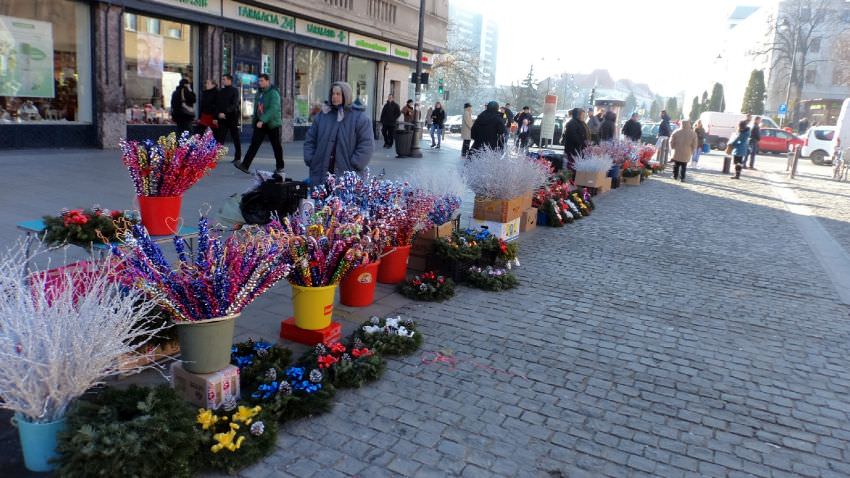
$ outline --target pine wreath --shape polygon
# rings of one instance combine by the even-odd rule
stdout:
[[[384,356],[392,356],[409,355],[416,351],[421,346],[423,339],[422,333],[418,331],[414,322],[408,319],[403,319],[399,316],[395,318],[383,318],[373,317],[369,320],[362,323],[352,335],[353,340],[362,342],[365,346]]]

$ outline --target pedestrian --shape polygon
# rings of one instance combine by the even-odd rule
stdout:
[[[661,120],[659,126],[656,144],[657,157],[660,159],[664,158],[665,163],[667,157],[669,154],[669,142],[665,142],[670,138],[672,131],[670,123],[671,119],[666,110],[662,110],[660,114]]]
[[[461,132],[462,140],[463,140],[461,153],[463,158],[468,156],[471,140],[472,139],[471,132],[473,124],[472,113],[472,105],[469,103],[465,103],[462,119]]]
[[[598,108],[596,114],[592,116],[588,119],[587,125],[589,129],[591,136],[591,140],[594,145],[598,145],[600,141],[599,136],[599,131],[603,121],[605,112],[602,108]]]
[[[685,182],[686,171],[688,162],[691,160],[698,145],[698,138],[689,120],[683,120],[679,129],[673,133],[670,139],[670,146],[673,151],[672,161],[674,162],[673,175],[674,180],[678,179],[682,182]]]
[[[694,132],[696,133],[698,141],[698,146],[694,152],[692,160],[694,168],[700,169],[699,162],[700,157],[703,151],[705,143],[706,133],[701,121],[698,119],[694,125]]]
[[[607,141],[612,141],[615,139],[616,127],[616,113],[610,110],[605,113],[604,118],[599,130],[599,138],[600,142]]]
[[[351,86],[344,82],[336,82],[331,85],[328,99],[314,120],[307,132],[303,150],[304,160],[310,171],[310,183],[315,186],[323,184],[329,173],[339,175],[347,171],[363,172],[369,164],[374,147],[373,130],[372,123],[359,102],[352,102],[353,96]]]
[[[275,173],[281,174],[284,170],[284,164],[281,140],[281,99],[278,90],[272,86],[269,74],[262,73],[258,79],[259,89],[255,99],[252,120],[254,127],[250,146],[241,164],[235,163],[236,168],[246,173],[250,173],[250,166],[264,139],[268,136],[272,147],[275,159]]]
[[[382,133],[384,140],[384,148],[390,148],[393,146],[394,138],[394,133],[397,120],[401,113],[399,105],[394,100],[393,95],[389,95],[380,115],[380,121],[382,125]]]
[[[196,94],[192,91],[190,80],[184,78],[180,80],[177,87],[171,97],[171,116],[176,125],[177,135],[180,136],[184,132],[189,132],[192,128],[192,123],[195,118],[195,112]]]
[[[750,130],[746,120],[739,122],[737,135],[733,141],[728,145],[732,148],[735,168],[735,175],[730,177],[733,179],[740,179],[741,170],[745,159],[748,153]]]
[[[429,129],[432,145],[431,143],[431,148],[440,149],[441,141],[442,140],[444,124],[446,119],[446,114],[440,102],[437,102],[432,110],[430,118],[431,120],[431,125]],[[436,144],[435,142],[435,131],[437,134]]]
[[[809,127],[809,122],[807,118],[804,117],[799,120],[797,127],[797,133],[800,135],[804,135],[807,131]]]
[[[588,126],[585,122],[586,113],[584,109],[574,108],[569,113],[571,118],[566,125],[562,137],[562,141],[564,145],[564,150],[567,162],[567,168],[572,170],[576,158],[582,154],[585,149],[591,142],[591,134]]]
[[[234,156],[233,163],[238,164],[241,159],[241,142],[239,126],[241,108],[239,90],[233,86],[233,76],[229,74],[222,75],[222,87],[218,92],[216,96],[216,108],[218,127],[215,132],[217,143],[224,143],[228,132],[234,144]]]
[[[755,158],[759,151],[760,131],[761,116],[756,116],[753,120],[749,140],[750,144],[749,157],[749,167],[746,166],[746,160],[744,162],[743,169],[755,169],[754,166]]]
[[[195,130],[195,134],[204,134],[208,128],[213,129],[213,131],[217,130],[218,126],[215,113],[218,90],[217,84],[212,80],[209,79],[204,81],[204,88],[200,94],[200,115]]]
[[[639,121],[639,114],[635,112],[631,116],[629,120],[627,120],[622,129],[622,134],[627,138],[638,143],[641,139],[642,133],[642,129],[641,124]]]
[[[531,115],[529,106],[523,106],[522,111],[513,117],[513,121],[517,126],[518,136],[515,142],[515,145],[523,148],[527,147],[528,140],[530,129],[534,122],[534,117]]]
[[[504,116],[506,130],[508,137],[506,140],[506,144],[511,144],[507,142],[511,136],[515,135],[518,130],[518,126],[511,128],[514,124],[514,115],[510,107],[510,103],[506,103],[502,109]]]
[[[408,99],[405,105],[401,110],[402,115],[403,114],[405,123],[413,123],[415,115],[414,102],[412,99]]]
[[[424,118],[425,118],[425,128],[426,130],[430,130],[431,122],[431,116],[434,108],[433,107],[429,107]]]
[[[484,111],[478,115],[471,129],[471,136],[473,143],[471,151],[478,151],[486,147],[494,150],[503,148],[506,130],[504,119],[502,115],[499,111],[499,104],[495,101],[490,101]]]

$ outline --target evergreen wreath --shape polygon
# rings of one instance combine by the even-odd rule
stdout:
[[[103,237],[109,242],[117,242],[121,240],[120,236],[121,231],[138,222],[138,218],[126,215],[123,211],[117,210],[107,211],[96,206],[91,209],[83,209],[63,210],[59,216],[43,216],[45,228],[40,238],[44,244],[50,246],[56,246],[71,244],[90,249],[93,243],[104,243]]]
[[[253,406],[237,405],[234,409],[217,411],[206,409],[199,409],[196,416],[196,424],[201,443],[200,452],[200,461],[204,468],[222,471],[232,474],[245,467],[255,463],[270,453],[275,446],[277,434],[277,424],[274,418],[264,412],[262,406]]]
[[[473,287],[485,290],[494,291],[500,291],[510,289],[516,287],[519,283],[515,275],[505,269],[491,267],[489,266],[484,268],[476,267],[472,267],[468,270],[467,277],[467,284]]]
[[[193,475],[193,463],[199,449],[199,437],[194,429],[195,413],[170,387],[142,388],[134,385],[125,390],[106,388],[90,399],[78,402],[67,417],[68,429],[59,435],[57,475],[74,478],[133,476],[142,477],[189,477]]]
[[[476,238],[472,235],[464,232],[454,231],[451,237],[437,239],[434,244],[434,253],[440,258],[461,263],[470,263],[480,259],[482,250],[481,246]]]
[[[628,168],[623,170],[623,177],[629,178],[636,177],[641,175],[643,170],[642,168]]]
[[[431,271],[414,277],[400,284],[398,289],[401,294],[411,299],[419,301],[441,301],[450,298],[454,295],[454,282],[450,279]]]
[[[341,388],[359,388],[365,383],[377,380],[383,373],[385,366],[383,359],[355,338],[348,347],[338,342],[331,344],[318,344],[304,355],[301,362],[310,367],[317,368],[334,387]]]
[[[423,339],[422,333],[416,329],[415,323],[408,319],[402,319],[399,315],[395,318],[389,317],[382,319],[375,316],[362,323],[352,335],[352,340],[361,342],[376,353],[386,356],[392,356],[409,355],[416,351],[421,346]]]

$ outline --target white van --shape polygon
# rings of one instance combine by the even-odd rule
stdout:
[[[714,149],[724,150],[729,140],[735,136],[737,130],[738,124],[746,118],[745,114],[741,113],[719,112],[707,111],[700,114],[700,120],[706,132],[706,142]],[[779,128],[770,118],[762,116],[761,127],[766,128]]]
[[[833,141],[834,150],[839,150],[842,151],[850,145],[850,98],[846,98],[843,102],[836,125],[835,134],[835,138]]]

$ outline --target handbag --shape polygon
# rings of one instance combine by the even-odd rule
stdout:
[[[194,106],[190,106],[186,104],[185,99],[185,90],[181,90],[181,108],[184,113],[194,116],[195,112]]]

